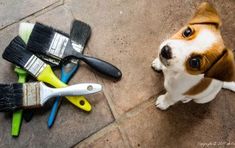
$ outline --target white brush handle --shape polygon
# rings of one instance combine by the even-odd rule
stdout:
[[[40,88],[40,92],[41,98],[40,96],[41,104],[42,105],[48,100],[53,97],[60,96],[78,96],[91,94],[96,93],[102,90],[102,86],[100,84],[92,83],[85,83],[77,84],[69,86],[62,88],[51,88],[47,86],[43,83],[41,81]]]

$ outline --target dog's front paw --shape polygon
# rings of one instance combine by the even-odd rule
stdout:
[[[183,103],[187,103],[191,101],[193,99],[189,98],[186,98],[180,101]]]
[[[162,95],[158,97],[155,104],[157,108],[161,109],[162,110],[166,110],[170,105],[166,100],[165,95]]]
[[[152,65],[151,65],[153,69],[159,72],[162,70],[162,65],[159,59],[160,58],[156,58],[152,63]]]

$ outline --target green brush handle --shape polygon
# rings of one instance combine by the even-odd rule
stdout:
[[[12,125],[11,134],[13,136],[18,136],[19,134],[22,120],[23,110],[21,109],[22,110],[18,110],[13,113],[12,121]],[[18,77],[18,82],[20,83],[24,83],[26,81],[27,73],[25,70],[16,66],[14,70],[17,73]],[[22,30],[21,28],[23,27],[20,27],[19,32],[20,37],[24,40],[25,43],[27,43],[32,30],[32,29],[28,31]],[[29,28],[33,28],[33,26],[31,25],[26,26]],[[22,26],[21,24],[20,26]]]
[[[26,81],[27,76],[27,72],[23,69],[18,67],[16,67],[14,71],[17,73],[18,77],[18,83],[25,83]]]
[[[18,110],[13,113],[12,124],[11,135],[14,136],[18,136],[19,134],[21,125],[22,117],[23,110]],[[26,71],[21,68],[17,67],[15,69],[16,74],[17,72],[18,78],[18,82],[20,83],[24,83],[26,81],[27,73]]]

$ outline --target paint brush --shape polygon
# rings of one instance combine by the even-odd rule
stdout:
[[[62,63],[61,66],[61,81],[67,84],[74,74],[75,74],[79,67],[79,62],[78,64],[70,63]],[[54,102],[52,109],[48,118],[48,122],[47,123],[49,128],[51,128],[53,126],[58,110],[61,103],[61,98],[59,97],[57,97]],[[73,42],[72,46],[75,48],[79,47],[79,42],[77,45],[77,39],[78,41],[80,36],[77,36],[77,34],[73,32],[78,25],[79,27],[79,24],[75,23],[78,21],[76,20],[75,20],[72,22],[70,34],[70,38],[73,39],[74,42]],[[81,53],[83,53],[83,52],[85,48],[78,48],[77,51]],[[85,44],[84,45],[85,47]]]
[[[86,83],[73,85],[62,88],[51,88],[47,86],[42,82],[31,82],[33,83],[28,83],[20,84],[22,83],[4,84],[0,84],[0,112],[4,112],[13,111],[20,108],[35,108],[43,106],[50,98],[57,96],[74,96],[87,95],[91,94],[96,93],[102,90],[102,86],[100,84],[90,83]]]
[[[58,88],[62,87],[66,87],[67,85],[59,80],[55,75],[52,70],[51,67],[36,56],[31,52],[27,50],[25,50],[26,46],[23,40],[18,36],[16,36],[6,48],[2,56],[2,57],[10,62],[23,68],[30,74],[34,77],[38,79],[37,80],[45,82],[52,85],[53,86]],[[69,101],[78,107],[86,111],[90,111],[91,110],[91,106],[89,102],[82,96],[79,96],[75,97],[66,97]]]
[[[76,42],[72,40],[65,34],[53,28],[40,23],[36,23],[29,38],[28,44],[27,45],[27,49],[32,51],[34,53],[47,56],[57,60],[61,62],[68,60],[77,64],[78,60],[80,60],[84,62],[97,71],[103,74],[111,77],[115,79],[119,79],[123,76],[121,72],[118,68],[111,64],[107,62],[100,59],[84,55],[79,52],[83,49],[91,33],[91,31],[90,26],[85,23],[80,21],[76,21],[76,24],[74,24],[78,26],[73,28],[75,29],[72,31],[74,34]]]

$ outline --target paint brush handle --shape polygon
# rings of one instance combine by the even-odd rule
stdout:
[[[61,70],[61,81],[65,83],[69,83],[68,82],[76,72],[79,67],[79,65],[71,63],[69,63],[65,65],[62,65]],[[49,128],[51,128],[55,120],[59,107],[61,103],[61,97],[56,97],[56,98],[52,107],[50,114],[48,118],[48,122],[47,123]]]
[[[16,74],[17,72],[18,78],[18,83],[25,83],[26,82],[27,72],[21,68],[17,67],[15,69]]]
[[[63,88],[50,88],[51,90],[51,94],[50,94],[52,97],[57,96],[77,96],[93,94],[98,92],[102,90],[102,86],[100,84],[92,83],[80,83],[82,84],[77,84],[68,86]]]
[[[37,78],[40,81],[45,82],[52,85],[53,86],[57,88],[66,87],[67,85],[58,79],[53,72],[50,66],[48,65],[47,65]],[[85,111],[91,111],[91,107],[90,103],[86,100],[84,96],[77,96],[75,97],[66,97],[68,100],[76,106],[80,108]]]
[[[62,66],[61,71],[61,81],[65,83],[69,83],[68,82],[76,72],[79,66],[79,65],[71,63],[69,63],[67,64]]]
[[[56,97],[56,98],[53,105],[49,116],[48,119],[47,124],[49,129],[50,128],[51,128],[55,120],[59,107],[61,103],[61,101],[60,97]]]
[[[41,97],[41,104],[43,104],[51,98],[57,96],[77,96],[93,94],[98,92],[102,90],[102,86],[100,84],[92,83],[87,83],[77,84],[69,86],[62,88],[52,88],[48,87],[43,83],[41,81],[40,85],[41,91],[43,93],[40,93]]]
[[[81,54],[80,59],[86,63],[91,67],[97,71],[103,74],[111,77],[116,79],[120,79],[122,77],[122,73],[118,68],[111,64],[107,62],[100,59],[88,56],[82,55]]]

